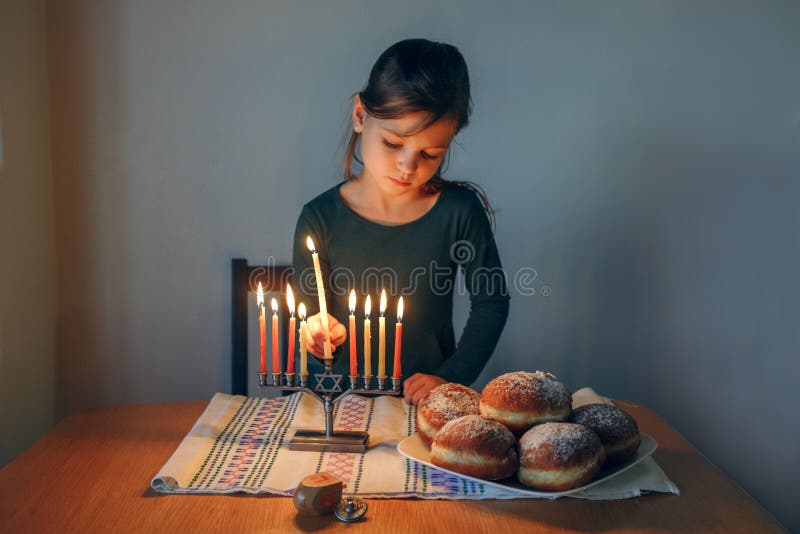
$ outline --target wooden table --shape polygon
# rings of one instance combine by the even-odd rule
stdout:
[[[630,403],[618,403],[636,418],[642,431],[654,437],[660,445],[653,457],[681,490],[681,495],[655,494],[619,501],[592,501],[568,498],[553,500],[529,499],[510,500],[456,501],[408,499],[368,499],[369,511],[363,522],[343,524],[332,518],[299,518],[289,498],[269,496],[161,495],[149,489],[149,481],[166,461],[207,405],[203,402],[112,406],[77,414],[62,421],[56,428],[0,471],[0,531],[5,532],[197,532],[317,531],[426,532],[490,532],[494,533],[591,531],[636,532],[786,532],[781,525],[652,411]]]

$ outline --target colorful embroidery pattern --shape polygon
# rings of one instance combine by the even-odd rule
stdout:
[[[275,398],[228,397],[242,400],[232,407],[227,418],[219,423],[219,431],[211,438],[186,486],[176,488],[184,493],[226,493],[240,491],[254,493],[267,492],[291,495],[302,477],[313,472],[325,471],[343,479],[346,493],[367,496],[420,497],[465,497],[484,494],[483,485],[473,483],[418,464],[400,455],[395,449],[396,443],[415,432],[416,409],[397,398],[368,398],[351,394],[337,403],[334,415],[334,429],[339,430],[365,430],[372,433],[371,426],[378,422],[383,441],[364,453],[320,453],[288,450],[287,445],[300,410],[309,410],[313,403],[303,402],[301,393]],[[387,416],[390,420],[393,434],[387,436]],[[381,408],[375,408],[378,400],[383,403]],[[390,416],[380,410],[390,410]],[[311,415],[303,413],[307,421]]]

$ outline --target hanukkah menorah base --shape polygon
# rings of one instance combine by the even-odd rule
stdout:
[[[298,429],[290,441],[289,446],[289,450],[328,452],[345,452],[358,453],[366,451],[369,438],[367,431],[344,431],[342,430],[334,431],[330,437],[324,431],[309,429]]]
[[[312,388],[309,384],[309,375],[302,373],[296,375],[292,373],[258,373],[259,388],[284,391],[303,391],[324,404],[325,429],[298,429],[289,442],[289,450],[328,452],[366,452],[370,435],[365,431],[333,430],[333,410],[336,403],[349,394],[359,394],[400,396],[400,378],[391,378],[391,385],[389,390],[386,377],[356,376],[349,376],[350,387],[346,390],[340,385],[344,375],[332,373],[332,362],[325,361],[325,372],[313,374],[317,384]],[[372,388],[373,379],[378,387]],[[363,387],[357,387],[360,379]]]

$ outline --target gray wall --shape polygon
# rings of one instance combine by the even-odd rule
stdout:
[[[229,258],[288,261],[293,224],[302,203],[337,181],[337,148],[347,114],[347,97],[360,87],[379,52],[400,37],[427,36],[459,45],[472,71],[475,111],[472,125],[460,136],[451,175],[483,183],[498,211],[497,239],[509,274],[535,268],[534,296],[513,295],[511,316],[497,353],[477,384],[501,372],[519,368],[552,370],[574,388],[589,384],[605,394],[642,403],[660,414],[790,527],[800,528],[791,488],[799,428],[789,409],[798,372],[798,201],[800,197],[800,67],[800,4],[789,2],[464,2],[233,2],[56,1],[48,2],[49,73],[51,82],[59,288],[57,409],[60,415],[98,404],[207,398],[229,385]]]
[[[47,64],[45,41],[45,1],[0,0],[0,429],[0,466],[40,437],[52,427],[54,420],[54,392],[56,349],[56,267],[50,147]]]

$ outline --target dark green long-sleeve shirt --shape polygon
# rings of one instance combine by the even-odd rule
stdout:
[[[367,293],[372,296],[372,373],[377,376],[379,299],[380,289],[386,289],[388,300],[386,315],[386,375],[392,374],[397,300],[403,295],[405,309],[402,345],[403,379],[417,372],[437,375],[448,381],[470,384],[477,378],[493,351],[507,319],[509,304],[507,285],[488,218],[477,195],[466,187],[450,184],[442,192],[433,207],[419,219],[399,226],[386,226],[368,221],[346,206],[339,194],[339,186],[330,189],[304,206],[297,223],[294,242],[294,284],[298,302],[305,302],[309,316],[319,312],[312,257],[306,245],[306,237],[311,236],[320,255],[328,312],[348,327],[348,294],[354,287],[357,295],[356,318],[359,374],[363,374],[364,304]],[[456,288],[456,274],[459,267],[464,269],[465,286],[470,295],[471,308],[466,326],[457,346],[452,321],[453,293]],[[333,371],[349,375],[349,338],[338,350]],[[322,366],[309,356],[310,372],[319,372]]]

